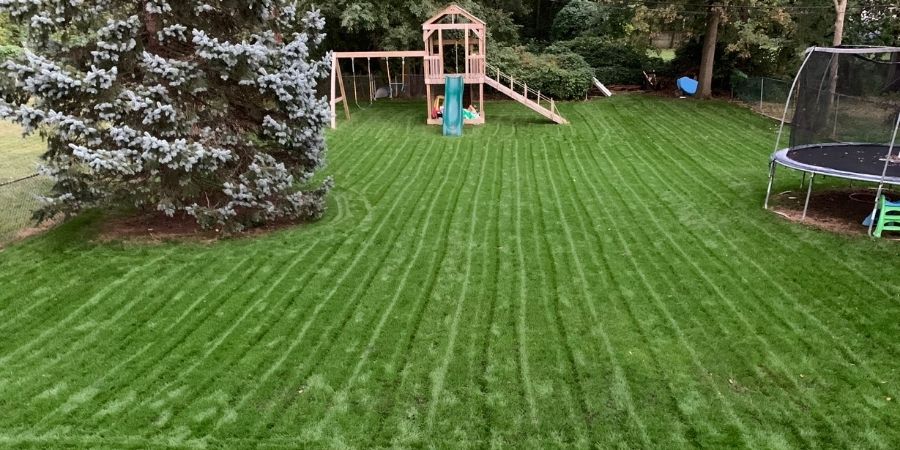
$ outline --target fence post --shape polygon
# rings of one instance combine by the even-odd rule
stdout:
[[[836,139],[837,137],[836,131],[838,124],[838,112],[839,108],[840,94],[835,93],[834,112],[834,122],[833,127],[832,138]]]
[[[760,77],[760,96],[759,107],[761,112],[763,111],[763,107],[764,87],[764,82],[765,78]]]

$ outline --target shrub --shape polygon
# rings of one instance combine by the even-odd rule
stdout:
[[[591,84],[592,70],[582,57],[572,52],[548,53],[538,54],[530,52],[521,47],[500,47],[489,54],[491,63],[516,79],[525,83],[532,89],[559,100],[567,100],[583,98]]]
[[[23,53],[23,49],[21,47],[13,45],[0,45],[0,62],[15,58],[19,56]]]
[[[631,44],[623,40],[609,40],[597,37],[582,36],[571,40],[559,42],[549,47],[547,51],[553,53],[573,53],[582,57],[594,70],[598,79],[604,83],[615,84],[641,84],[643,80],[643,70],[651,71],[667,72],[667,64],[659,58],[650,58],[644,49]]]

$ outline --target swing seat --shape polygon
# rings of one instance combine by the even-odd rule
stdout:
[[[375,99],[381,99],[388,98],[391,96],[390,89],[386,87],[381,87],[376,89],[375,94]]]

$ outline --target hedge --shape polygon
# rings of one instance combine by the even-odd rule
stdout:
[[[580,56],[571,52],[537,53],[528,52],[524,47],[500,47],[493,50],[489,55],[490,63],[498,67],[504,72],[518,80],[528,84],[530,89],[537,91],[558,100],[582,99],[590,88],[593,71],[588,63]]]

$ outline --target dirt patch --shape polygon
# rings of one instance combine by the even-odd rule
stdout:
[[[45,220],[40,224],[24,228],[18,231],[12,241],[13,242],[19,241],[27,238],[41,234],[47,231],[62,222],[64,218],[61,216],[58,216]]]
[[[42,234],[54,227],[63,221],[63,216],[58,216],[44,221],[41,224],[37,225],[28,226],[17,231],[12,238],[4,242],[0,242],[0,251],[12,244],[34,236]]]
[[[146,244],[157,244],[167,242],[186,242],[211,243],[224,238],[235,238],[257,236],[299,225],[306,222],[298,220],[282,220],[247,229],[239,233],[226,233],[219,229],[212,229],[204,230],[199,226],[194,218],[185,214],[177,214],[171,218],[160,212],[153,212],[143,214],[116,216],[105,219],[100,226],[99,232],[95,239],[100,242],[125,241]]]
[[[791,221],[800,223],[831,232],[848,235],[867,235],[868,228],[862,225],[863,220],[871,213],[875,203],[875,192],[871,189],[835,189],[817,192],[812,194],[806,219],[802,221],[803,204],[805,200],[805,192],[786,191],[772,196],[773,210],[781,216]],[[900,199],[900,192],[885,191],[889,199]],[[900,238],[897,234],[886,233],[887,238]]]

